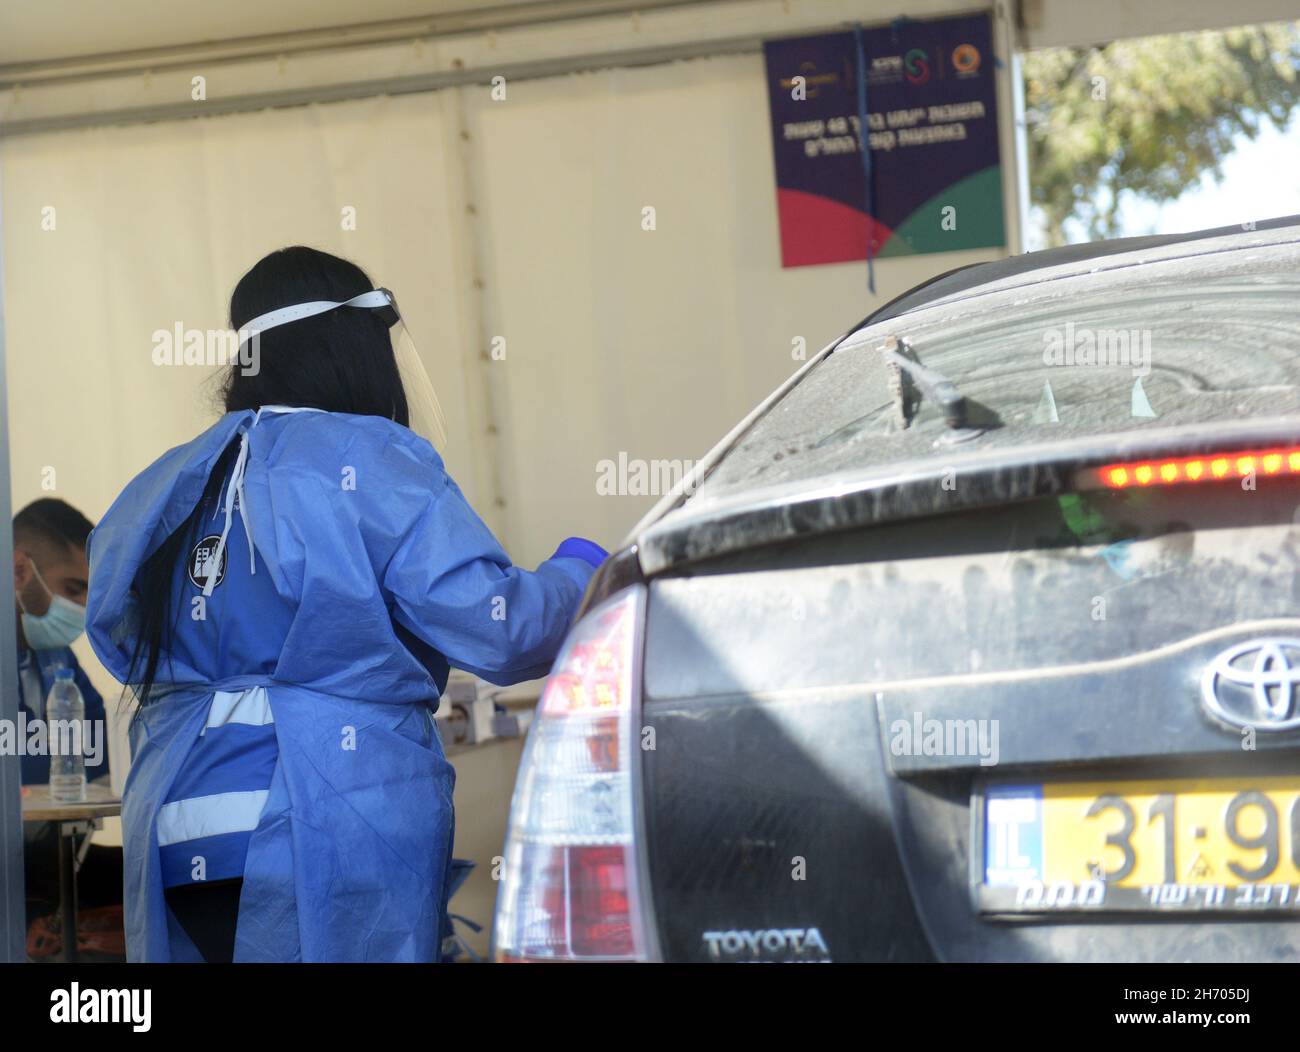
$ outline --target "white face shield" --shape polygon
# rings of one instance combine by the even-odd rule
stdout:
[[[340,302],[330,301],[311,301],[280,308],[252,319],[240,329],[241,343],[261,333],[285,324],[328,312],[341,307],[349,307],[372,310],[389,328],[400,379],[407,398],[411,430],[422,436],[441,452],[446,446],[445,420],[433,386],[398,309],[395,297],[388,289],[379,288]]]

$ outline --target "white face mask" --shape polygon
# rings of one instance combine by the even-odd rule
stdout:
[[[21,619],[24,635],[29,646],[35,650],[53,650],[66,648],[81,635],[85,628],[86,608],[62,596],[56,595],[48,588],[33,561],[32,569],[41,586],[51,597],[50,605],[45,614],[37,616],[27,612],[21,598],[17,597],[22,613]]]

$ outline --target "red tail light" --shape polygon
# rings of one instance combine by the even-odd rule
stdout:
[[[512,806],[494,936],[497,960],[647,960],[649,927],[643,916],[636,843],[635,764],[639,640],[644,591],[634,586],[591,611],[573,628],[546,684],[520,765]]]
[[[1252,475],[1275,476],[1289,475],[1300,476],[1300,448],[1286,447],[1262,450],[1216,453],[1191,457],[1161,458],[1110,464],[1096,470],[1096,478],[1103,487],[1114,489],[1137,488],[1149,486],[1209,482],[1244,478]]]

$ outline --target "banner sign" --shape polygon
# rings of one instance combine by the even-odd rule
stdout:
[[[1005,245],[991,21],[987,13],[929,21],[904,20],[888,26],[766,42],[765,51],[784,268],[913,254]],[[864,109],[869,130],[870,160],[862,156],[859,130]]]

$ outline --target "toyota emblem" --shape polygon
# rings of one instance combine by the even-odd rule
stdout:
[[[1300,639],[1284,638],[1254,639],[1231,647],[1215,656],[1206,666],[1202,679],[1202,706],[1215,720],[1234,727],[1251,728],[1263,732],[1281,732],[1300,728],[1300,707],[1297,703],[1297,690],[1300,686]]]

